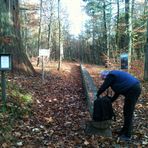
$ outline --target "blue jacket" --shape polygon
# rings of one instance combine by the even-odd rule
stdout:
[[[114,70],[110,72],[108,76],[111,75],[112,75],[116,78],[114,80],[110,85],[110,86],[115,92],[120,93],[124,93],[128,90],[133,86],[134,86],[134,85],[139,83],[139,80],[128,73],[123,71],[115,70]]]
[[[114,98],[113,96],[114,100],[121,94],[123,95],[126,94],[126,93],[129,89],[135,85],[139,84],[140,83],[139,80],[130,74],[126,72],[118,70],[113,70],[111,71],[110,71],[106,78],[104,82],[101,86],[97,93],[97,97],[98,96],[102,93],[108,88],[111,87],[112,89],[115,93]]]

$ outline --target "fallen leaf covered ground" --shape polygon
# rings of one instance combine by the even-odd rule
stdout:
[[[0,144],[2,148],[12,147],[33,148],[100,148],[124,147],[128,147],[123,143],[117,143],[116,138],[108,138],[102,137],[95,135],[86,135],[84,131],[86,122],[91,119],[90,117],[83,90],[79,63],[69,63],[63,62],[60,71],[57,71],[57,62],[50,62],[45,68],[45,81],[42,80],[41,66],[35,68],[39,73],[38,75],[34,76],[27,77],[22,75],[14,75],[9,77],[9,82],[16,84],[23,89],[29,93],[33,95],[33,101],[30,105],[30,112],[25,114],[22,116],[15,118],[15,121],[9,120],[10,116],[7,112],[0,115],[0,126],[2,130],[0,132]],[[137,104],[134,123],[134,139],[133,143],[132,143],[127,146],[133,147],[137,147],[139,148],[146,147],[148,138],[147,131],[147,107],[146,98],[141,98]],[[123,103],[122,99],[114,104],[117,111],[117,122],[113,124],[113,129],[121,127],[122,121],[122,107]],[[98,75],[98,68],[100,71],[100,67],[86,65],[88,70],[93,78],[97,86],[99,87],[101,81],[99,80]],[[21,108],[25,107],[22,104]],[[9,96],[8,99],[12,99]],[[9,102],[7,105],[11,105]],[[115,133],[113,136],[116,137]]]

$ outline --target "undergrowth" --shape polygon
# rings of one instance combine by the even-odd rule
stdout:
[[[2,140],[3,141],[10,141],[15,140],[12,133],[13,129],[13,127],[17,126],[17,123],[25,118],[30,116],[31,114],[32,96],[32,95],[28,93],[24,90],[15,84],[11,84],[11,82],[7,82],[6,92],[7,92],[6,98],[6,102],[5,107],[4,105],[1,96],[0,103],[0,144]],[[4,106],[5,108],[5,112],[3,109]]]

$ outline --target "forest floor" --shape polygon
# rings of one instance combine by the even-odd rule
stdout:
[[[39,72],[37,76],[31,76],[27,77],[23,75],[12,75],[8,76],[8,82],[10,83],[8,87],[7,106],[7,112],[0,112],[0,147],[5,148],[14,148],[18,147],[27,148],[100,148],[118,148],[122,147],[141,148],[147,147],[148,143],[148,134],[147,113],[148,105],[147,101],[148,91],[144,86],[148,84],[143,82],[143,88],[144,90],[136,106],[135,116],[134,121],[134,125],[133,142],[129,144],[121,142],[117,142],[116,138],[108,138],[95,135],[86,135],[84,131],[87,121],[91,120],[84,94],[81,77],[80,71],[80,67],[78,63],[71,63],[63,62],[60,71],[57,71],[58,63],[50,62],[45,69],[45,77],[44,82],[42,79],[41,68],[40,64],[37,68],[33,62],[35,70]],[[113,122],[112,129],[120,128],[122,124],[122,113],[123,101],[122,97],[113,104],[115,109],[116,109],[117,119],[116,123]],[[90,74],[93,78],[98,88],[102,82],[99,77],[98,72],[103,68],[99,66],[89,65],[85,65]],[[19,100],[18,93],[12,93],[15,88],[19,89],[23,89],[22,93],[24,92],[31,95],[31,102],[27,104]],[[116,137],[117,135],[113,133],[113,137]]]

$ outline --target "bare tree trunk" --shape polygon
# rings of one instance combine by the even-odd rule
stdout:
[[[103,5],[103,19],[104,23],[103,21],[104,25],[104,38],[105,42],[104,43],[104,47],[107,55],[108,51],[108,48],[107,50],[108,46],[108,42],[107,35],[107,31],[106,18],[106,7],[105,0],[104,0]]]
[[[15,37],[14,42],[17,46],[14,52],[15,54],[13,56],[14,60],[13,61],[14,69],[18,69],[16,70],[20,72],[22,71],[26,73],[27,74],[34,74],[35,72],[35,71],[26,54],[23,48],[22,40],[21,38],[20,31],[20,27],[19,12],[19,1],[17,0],[15,0],[15,6],[14,4],[12,8],[13,8],[12,13],[13,11],[12,17],[13,15],[13,21],[14,29]]]
[[[110,25],[111,27],[112,14],[112,9],[111,0],[110,1],[110,6],[109,10],[110,8],[109,12],[110,12],[109,18],[108,31],[108,40],[107,38],[108,42],[108,46],[107,44],[108,48],[107,46],[108,50],[108,56],[110,59],[111,53],[111,29]]]
[[[61,66],[62,57],[61,56],[61,28],[60,24],[61,26],[60,21],[60,11],[59,13],[60,9],[60,0],[58,0],[58,15],[59,29],[59,57],[58,70],[60,70]]]
[[[41,30],[42,16],[42,0],[40,0],[40,15],[39,26],[38,39],[38,53],[40,48],[41,44],[40,46],[41,40]]]
[[[119,0],[117,0],[117,20],[116,33],[116,46],[115,59],[116,59],[119,48],[119,23],[120,11]]]
[[[18,72],[22,72],[25,74],[31,74],[31,75],[35,74],[35,71],[28,58],[26,54],[25,53],[22,42],[20,31],[20,27],[19,10],[19,2],[18,0],[10,1],[6,1],[2,0],[1,3],[3,7],[1,11],[2,11],[2,13],[6,15],[8,19],[2,19],[1,25],[2,29],[0,33],[2,34],[4,38],[8,36],[9,36],[11,42],[7,43],[3,41],[2,41],[1,45],[2,44],[4,49],[4,53],[11,53],[13,58],[13,71]],[[2,15],[1,15],[1,17],[6,17]]]
[[[145,63],[144,68],[144,80],[148,81],[148,17],[147,20],[147,34],[146,39],[145,52],[145,62],[144,65]],[[147,4],[146,0],[145,1],[145,7],[147,7],[148,3]]]
[[[127,36],[127,40],[128,54],[128,71],[131,67],[131,62],[132,48],[132,9],[133,3],[132,5],[133,1],[131,0],[125,0],[125,16],[126,26]]]
[[[92,64],[95,64],[95,53],[94,55],[95,51],[95,17],[93,13],[92,20],[93,25],[92,34],[92,53],[91,56],[92,54],[91,60],[92,58]]]
[[[51,46],[51,32],[52,28],[53,14],[53,2],[55,1],[51,0],[50,3],[50,9],[51,7],[50,12],[50,18],[48,26],[48,40],[47,38],[48,41],[47,46],[48,50]]]
[[[147,38],[146,46],[145,45],[144,80],[148,81],[148,37]],[[147,27],[148,30],[148,27]],[[148,32],[148,31],[147,32]],[[147,36],[148,36],[148,35]]]
[[[48,39],[47,47],[49,50],[50,46],[51,36],[51,23],[52,25],[51,21],[52,22],[50,18],[50,21],[48,25],[48,37],[47,41]]]

